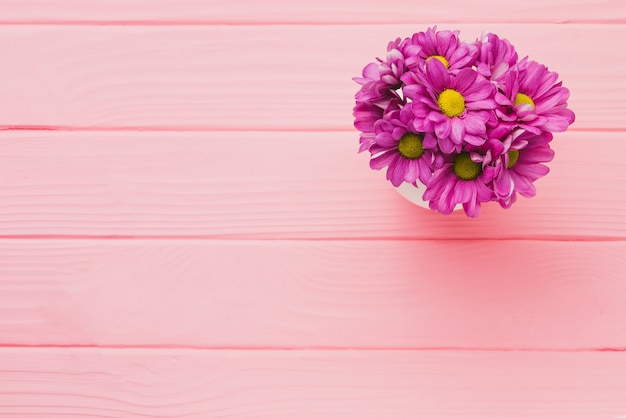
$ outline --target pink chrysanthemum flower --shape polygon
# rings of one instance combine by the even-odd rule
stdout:
[[[520,127],[539,135],[542,131],[549,132],[563,132],[575,121],[575,114],[567,108],[567,100],[569,96],[569,90],[562,86],[562,82],[557,82],[558,74],[548,71],[547,67],[534,61],[530,61],[525,58],[518,63],[518,72],[511,71],[505,75],[502,81],[504,92],[496,95],[497,102],[502,105],[513,109]],[[505,119],[509,116],[499,111],[498,115]]]
[[[354,122],[354,126],[361,132],[359,153],[368,150],[373,143],[375,135],[374,130],[374,123],[383,117],[385,113],[399,109],[402,103],[402,99],[385,84],[380,78],[380,73],[378,69],[378,65],[374,63],[369,63],[363,70],[362,77],[352,79],[363,87],[355,94],[356,104],[353,110]]]
[[[525,197],[532,197],[536,195],[536,190],[533,184],[535,180],[548,174],[549,168],[542,163],[550,162],[554,156],[554,151],[550,148],[549,144],[552,139],[552,133],[544,132],[537,135],[524,130],[520,135],[513,139],[509,149],[502,156],[494,180],[494,192],[498,201],[502,207],[508,208],[515,202],[517,193]]]
[[[422,69],[425,62],[434,59],[440,61],[446,68],[453,72],[471,66],[478,51],[475,45],[463,43],[459,40],[459,31],[437,31],[435,26],[424,32],[417,33],[403,41],[400,48],[405,56],[405,62],[408,67]]]
[[[446,160],[440,169],[436,169],[423,196],[424,200],[429,200],[430,209],[437,210],[443,214],[450,214],[457,204],[462,204],[465,213],[470,217],[478,217],[481,207],[481,203],[491,201],[494,196],[493,191],[489,186],[494,174],[494,168],[489,166],[483,166],[484,156],[473,152],[462,152],[458,154],[446,156]]]
[[[401,87],[401,82],[400,80],[405,71],[405,58],[400,49],[401,42],[400,37],[394,41],[388,44],[387,49],[386,60],[382,60],[378,59],[380,63],[378,67],[378,71],[380,74],[380,80],[390,87],[392,89],[397,89]]]
[[[437,31],[435,27],[406,38],[389,42],[384,59],[378,58],[363,69],[362,76],[352,79],[360,85],[353,110],[354,126],[361,132],[359,152],[369,151],[371,169],[386,169],[387,180],[400,189],[405,182],[418,187],[420,182],[427,187],[422,197],[432,209],[448,215],[460,205],[469,217],[478,217],[483,202],[496,201],[505,208],[511,207],[518,195],[532,197],[536,193],[533,182],[549,172],[544,163],[552,159],[553,153],[549,145],[553,132],[564,131],[575,119],[574,113],[567,108],[568,91],[546,67],[526,58],[518,62],[517,52],[509,42],[493,34],[487,34],[471,45],[459,41],[458,31]]]
[[[422,132],[435,132],[438,139],[439,146],[444,153],[459,152],[463,144],[482,145],[485,141],[487,122],[495,116],[493,110],[496,106],[494,99],[495,89],[494,85],[472,69],[467,68],[460,71],[455,75],[448,72],[443,64],[437,60],[431,60],[426,63],[426,74],[416,74],[411,83],[404,88],[404,94],[412,100],[411,107],[415,117],[415,129]]]
[[[367,102],[357,102],[353,110],[354,122],[354,127],[360,131],[360,143],[359,152],[369,150],[375,139],[374,124],[383,117],[383,109]]]
[[[356,77],[352,80],[361,85],[359,90],[355,95],[356,102],[366,102],[378,105],[379,107],[384,108],[387,102],[394,97],[399,97],[390,90],[388,85],[381,80],[381,76],[379,70],[379,65],[375,63],[371,63],[363,68],[362,77]]]
[[[371,168],[378,170],[388,166],[386,177],[396,188],[404,182],[415,183],[418,178],[422,184],[427,184],[430,180],[435,162],[435,153],[437,145],[436,138],[430,133],[415,132],[412,127],[412,112],[405,107],[402,111],[394,111],[389,117],[378,121],[376,125],[376,133],[375,142],[370,149],[372,156],[370,163]]]
[[[477,42],[479,53],[475,63],[478,73],[493,81],[499,81],[517,62],[518,56],[514,48],[507,39],[500,39],[496,34],[486,34],[481,41]]]
[[[516,130],[514,125],[507,123],[501,123],[496,126],[488,128],[487,133],[487,141],[481,146],[473,149],[483,155],[482,162],[483,169],[488,166],[496,167],[499,163],[502,156],[510,147],[515,132],[524,132],[521,130]]]

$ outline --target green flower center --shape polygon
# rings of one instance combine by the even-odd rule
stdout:
[[[423,139],[423,135],[416,134],[411,132],[408,132],[403,135],[398,144],[398,150],[401,155],[408,159],[416,159],[421,157],[424,151],[422,145]]]
[[[516,106],[523,104],[528,104],[535,108],[535,104],[533,100],[527,95],[522,93],[518,93],[516,96],[514,104]]]
[[[446,89],[439,95],[437,103],[444,114],[451,118],[456,116],[460,116],[464,112],[465,108],[465,102],[464,98],[458,91],[451,89]]]
[[[447,60],[444,56],[438,55],[432,55],[427,58],[426,61],[428,61],[432,59],[436,59],[442,63],[446,68],[447,69],[449,68],[449,64]]]
[[[507,152],[509,160],[507,165],[507,169],[511,169],[517,162],[519,157],[519,150],[511,150]]]
[[[481,172],[481,164],[475,162],[471,160],[469,153],[465,152],[464,153],[458,154],[455,158],[453,166],[454,171],[457,177],[463,180],[472,180],[476,178]]]

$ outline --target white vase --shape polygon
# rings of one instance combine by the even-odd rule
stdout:
[[[399,187],[394,187],[397,192],[407,200],[414,204],[423,208],[430,209],[428,201],[424,201],[422,197],[426,189],[426,187],[417,180],[418,188],[409,183],[403,182]],[[462,204],[457,204],[454,209],[455,212],[462,209]]]
[[[395,187],[396,191],[406,199],[412,203],[416,205],[424,208],[429,209],[429,202],[422,199],[423,194],[425,191],[426,187],[418,181],[418,187],[417,188],[410,183],[404,182],[399,186]]]

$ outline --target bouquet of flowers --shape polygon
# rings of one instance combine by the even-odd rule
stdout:
[[[404,39],[399,38],[388,44],[386,57],[364,66],[361,77],[353,79],[361,86],[355,96],[354,125],[360,132],[360,153],[367,150],[371,154],[370,165],[372,169],[386,169],[386,177],[396,188],[406,182],[416,188],[424,188],[423,199],[431,209],[448,214],[461,204],[467,216],[478,217],[482,203],[495,200],[504,208],[509,208],[516,200],[518,194],[531,198],[536,192],[533,182],[548,173],[549,169],[543,163],[551,161],[555,153],[549,146],[555,132],[564,132],[575,119],[574,113],[566,107],[569,91],[558,80],[558,73],[550,72],[545,66],[526,57],[520,60],[512,44],[494,34],[485,34],[473,44],[459,41],[459,31],[439,31],[434,27]]]

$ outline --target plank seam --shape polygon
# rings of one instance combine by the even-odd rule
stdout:
[[[231,20],[169,20],[165,21],[147,20],[85,20],[35,19],[33,20],[0,20],[0,25],[9,26],[156,26],[264,26],[366,26],[413,25],[432,24],[431,20],[424,21],[414,20],[403,20],[391,22],[369,21],[330,21],[314,20],[269,21]],[[626,23],[626,19],[615,18],[617,19],[579,19],[557,20],[537,20],[524,22],[500,20],[438,20],[439,25],[476,23],[518,25],[543,25],[547,24],[572,25],[621,25]]]
[[[0,125],[0,132],[23,131],[77,132],[189,132],[222,132],[226,133],[233,132],[326,132],[334,133],[345,132],[354,132],[355,136],[358,137],[358,132],[355,128],[349,127],[302,127],[298,128],[280,127],[263,127],[233,128],[218,126],[211,127],[207,126],[100,126],[96,127],[82,126],[40,125]],[[626,132],[626,127],[604,127],[584,128],[570,127],[567,132],[575,132],[622,133]]]
[[[285,127],[265,127],[233,128],[216,126],[212,127],[206,126],[112,126],[93,127],[81,126],[28,125],[27,125],[0,125],[0,131],[38,131],[61,132],[226,132],[330,132],[354,132],[358,138],[358,132],[354,128],[344,127],[301,127],[297,129]],[[622,129],[626,133],[626,127]]]
[[[521,241],[544,242],[626,242],[626,237],[583,236],[543,237],[460,237],[456,238],[436,237],[425,237],[421,238],[407,237],[386,237],[382,236],[364,237],[306,237],[300,238],[296,237],[282,238],[273,237],[269,233],[267,237],[252,235],[248,237],[239,235],[235,236],[189,235],[0,235],[0,240],[13,241],[23,240],[28,241],[125,241],[202,241],[213,242],[217,241],[230,242],[242,241],[249,242],[384,242],[388,241],[415,242],[427,241],[432,242],[458,242]]]
[[[387,351],[406,352],[410,351],[419,352],[499,352],[503,353],[526,352],[582,353],[597,352],[603,353],[616,352],[626,352],[626,347],[604,347],[556,348],[525,347],[519,348],[497,347],[455,347],[451,346],[399,347],[345,346],[307,346],[297,347],[275,346],[204,346],[182,345],[124,345],[108,344],[104,345],[88,344],[5,344],[0,344],[0,350],[7,349],[33,349],[50,350],[59,349],[90,350],[94,349],[115,351],[120,350],[143,350],[160,351],[175,350],[198,351],[240,351],[244,352],[251,351],[274,351],[278,352],[285,351],[295,352],[318,351],[341,352],[341,351],[378,352]]]

